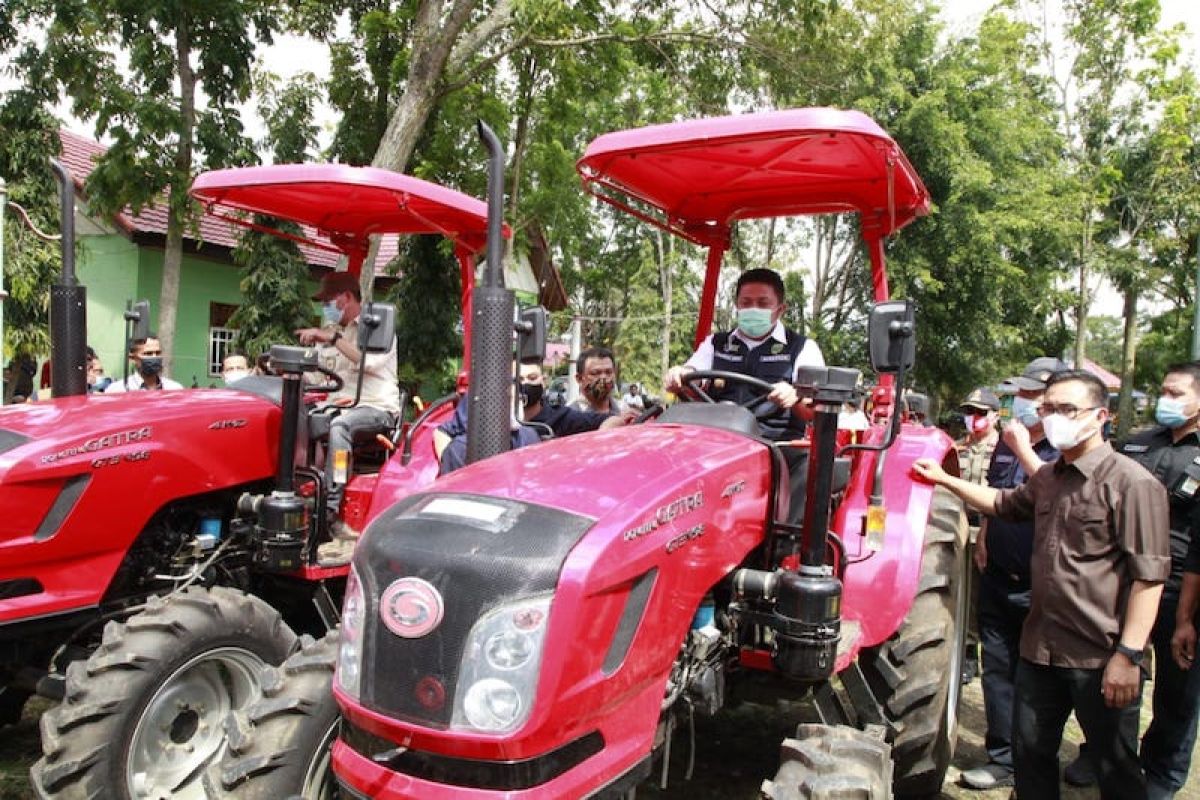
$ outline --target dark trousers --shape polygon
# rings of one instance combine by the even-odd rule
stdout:
[[[1096,769],[1101,797],[1105,800],[1147,800],[1146,785],[1137,756],[1137,740],[1141,694],[1129,705],[1118,710],[1106,707],[1101,691],[1103,668],[1083,669],[1038,665],[1020,658],[1016,673],[1013,727],[1014,736],[1013,747],[1016,793],[1020,800],[1057,800],[1060,796],[1058,753],[1066,720],[1073,710],[1088,742],[1088,752]]]
[[[1147,779],[1160,796],[1167,796],[1183,787],[1187,779],[1192,752],[1197,733],[1197,718],[1200,711],[1200,669],[1181,670],[1172,656],[1170,642],[1175,627],[1178,595],[1172,592],[1163,595],[1151,637],[1155,655],[1155,673],[1153,693],[1153,719],[1142,740],[1140,757]]]
[[[1018,663],[1021,629],[1030,609],[1030,588],[992,571],[985,571],[980,578],[978,615],[980,640],[982,648],[982,687],[987,725],[985,744],[989,762],[1013,768],[1012,735],[1015,678]]]

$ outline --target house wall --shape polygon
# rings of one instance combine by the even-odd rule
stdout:
[[[87,303],[87,342],[97,351],[108,375],[119,378],[122,368],[125,330],[123,315],[127,299],[136,299],[138,279],[137,269],[138,248],[124,236],[117,234],[80,235],[78,239],[80,249],[76,270],[80,282],[86,287]]]

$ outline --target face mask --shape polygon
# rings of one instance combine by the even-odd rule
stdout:
[[[978,434],[986,432],[991,427],[989,418],[987,414],[963,414],[963,418],[967,428],[970,432]]]
[[[1013,402],[1012,411],[1013,418],[1017,420],[1027,428],[1031,428],[1038,424],[1040,420],[1036,412],[1037,404],[1032,400],[1026,398],[1016,397]]]
[[[1160,397],[1156,404],[1155,416],[1158,423],[1172,429],[1182,427],[1192,418],[1184,413],[1184,402],[1168,397]]]
[[[89,391],[96,393],[101,393],[112,383],[112,379],[107,376],[102,376],[89,387]]]
[[[749,337],[758,339],[766,336],[772,328],[772,311],[768,309],[753,308],[737,309],[738,328]]]
[[[249,371],[245,370],[235,369],[226,371],[223,375],[224,383],[229,385],[249,375]]]
[[[138,370],[141,375],[145,378],[158,375],[162,372],[162,357],[143,357],[140,362]]]
[[[336,325],[341,322],[342,312],[338,307],[335,301],[331,300],[323,304],[322,309],[322,314],[325,324],[330,325]]]
[[[584,385],[582,389],[585,395],[590,399],[597,402],[607,399],[611,394],[613,387],[613,381],[606,379],[598,379]]]
[[[519,388],[523,404],[527,406],[535,405],[541,403],[544,395],[544,386],[540,384],[522,383]]]
[[[1078,419],[1073,420],[1059,414],[1053,414],[1044,418],[1042,422],[1046,437],[1052,446],[1061,451],[1076,447],[1096,433],[1096,429],[1084,431],[1085,427],[1088,423],[1091,412],[1087,412]]]

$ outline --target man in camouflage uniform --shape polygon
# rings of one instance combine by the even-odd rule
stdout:
[[[982,387],[972,390],[959,406],[967,432],[964,438],[956,443],[959,457],[960,476],[973,483],[986,484],[988,467],[999,438],[997,427],[999,400],[991,390]],[[979,644],[977,620],[978,585],[974,578],[974,568],[968,570],[970,606],[968,613],[968,628],[962,678],[964,683],[969,683],[978,673],[978,652]],[[980,517],[977,511],[968,510],[969,532],[968,563],[974,563],[974,547],[978,537]]]

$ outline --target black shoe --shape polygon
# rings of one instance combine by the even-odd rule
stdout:
[[[963,663],[961,677],[961,682],[963,686],[969,685],[980,674],[978,660],[968,656]]]
[[[1080,754],[1063,770],[1063,780],[1069,785],[1075,787],[1088,787],[1096,785],[1097,779],[1093,764],[1085,752],[1081,750]]]

